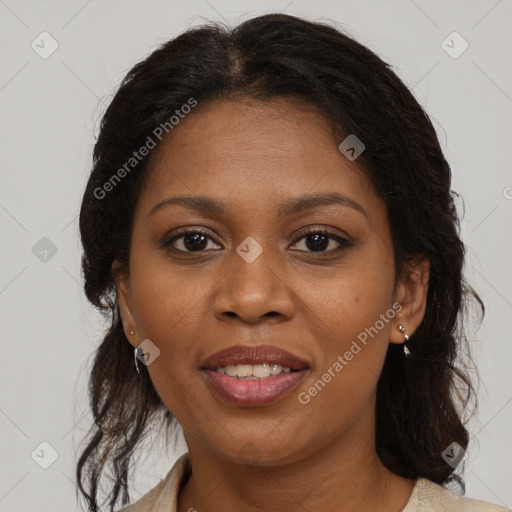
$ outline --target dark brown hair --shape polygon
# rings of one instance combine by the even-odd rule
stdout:
[[[84,250],[82,263],[87,299],[107,316],[110,326],[96,352],[89,383],[89,395],[94,421],[77,464],[77,481],[89,511],[98,511],[98,485],[104,472],[110,467],[113,480],[107,497],[110,510],[129,501],[128,476],[134,450],[159,414],[170,431],[175,421],[157,394],[145,366],[141,365],[142,378],[135,372],[132,346],[125,337],[119,313],[111,267],[116,258],[129,269],[129,253],[134,209],[151,160],[146,157],[104,194],[105,184],[176,110],[193,98],[201,105],[216,98],[248,98],[262,101],[282,97],[298,98],[318,108],[340,133],[354,134],[367,146],[357,162],[387,206],[397,271],[414,258],[427,257],[430,261],[430,277],[425,317],[410,341],[411,358],[404,357],[401,345],[390,344],[377,389],[376,450],[384,465],[397,474],[409,478],[424,477],[441,484],[463,481],[440,455],[454,441],[466,449],[469,437],[462,417],[475,394],[464,361],[460,360],[460,348],[467,345],[462,321],[466,302],[474,297],[484,313],[483,303],[462,276],[465,250],[459,235],[460,228],[451,185],[451,174],[430,119],[408,89],[386,63],[366,47],[332,26],[281,14],[272,14],[253,18],[232,29],[219,24],[209,24],[189,30],[161,46],[128,72],[104,115],[93,154],[93,167],[83,198],[80,219],[80,232]]]

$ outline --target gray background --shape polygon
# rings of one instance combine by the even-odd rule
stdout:
[[[192,0],[184,2],[108,0],[50,1],[0,0],[1,73],[0,77],[1,161],[0,217],[2,240],[0,267],[0,302],[2,343],[0,405],[0,511],[77,511],[74,477],[76,449],[90,423],[86,393],[87,370],[102,331],[102,321],[85,300],[82,291],[77,216],[90,165],[92,147],[102,111],[126,71],[158,45],[188,27],[210,20],[234,23],[257,14],[282,11],[315,19],[329,18],[391,63],[432,117],[454,174],[453,188],[466,199],[461,233],[468,247],[467,276],[486,302],[487,314],[481,327],[471,323],[472,348],[482,380],[478,421],[471,422],[472,439],[466,466],[467,495],[512,507],[512,443],[510,433],[512,421],[511,335],[512,293],[510,225],[512,206],[512,185],[510,147],[512,141],[511,0],[473,1],[296,1]],[[152,449],[145,450],[135,477],[134,499],[140,496],[160,480],[184,447],[181,443],[176,453],[167,453],[156,439]],[[45,30],[58,44],[57,50],[45,59],[39,54],[52,48]],[[452,35],[443,46],[442,42],[455,30],[469,44],[467,50],[456,58],[465,41]],[[52,462],[52,448],[59,457],[45,470],[41,466]]]

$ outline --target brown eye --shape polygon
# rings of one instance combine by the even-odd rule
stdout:
[[[183,230],[164,242],[162,247],[169,247],[177,251],[186,252],[201,252],[207,249],[209,241],[215,242],[209,234],[200,230]]]
[[[349,240],[336,233],[326,230],[317,230],[311,230],[303,234],[294,245],[297,245],[299,241],[304,239],[304,245],[305,249],[299,249],[308,252],[325,252],[329,253],[338,251],[353,245]]]

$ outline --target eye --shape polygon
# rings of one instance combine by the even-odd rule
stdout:
[[[181,252],[201,252],[212,248],[208,246],[209,241],[216,242],[211,235],[205,231],[197,229],[182,229],[176,234],[162,243],[162,247],[166,247]]]
[[[320,253],[330,253],[340,251],[353,245],[349,240],[332,231],[325,229],[311,229],[302,233],[300,237],[292,246],[298,245],[301,240],[304,240],[305,249],[299,249],[300,251]],[[207,250],[218,250],[218,248],[208,246],[209,242],[218,243],[208,232],[198,229],[188,229],[184,228],[179,230],[173,236],[162,243],[162,247],[169,248],[178,252],[191,253],[200,253]]]
[[[349,240],[332,231],[325,229],[310,229],[309,231],[303,232],[298,240],[292,245],[297,245],[299,241],[304,240],[304,245],[307,249],[299,249],[309,252],[331,253],[340,251],[353,245]]]

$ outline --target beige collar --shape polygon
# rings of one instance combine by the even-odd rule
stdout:
[[[510,512],[506,508],[456,495],[439,485],[425,478],[418,478],[413,489],[411,496],[406,506],[401,512]],[[118,512],[177,512],[178,498],[181,487],[190,475],[191,469],[189,455],[186,453],[180,456],[161,482],[135,503]]]

